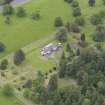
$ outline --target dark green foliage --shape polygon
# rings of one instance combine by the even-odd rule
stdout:
[[[64,25],[62,20],[60,17],[56,18],[54,26],[55,25],[59,30],[56,35],[56,39],[61,42],[67,42],[63,45],[67,44],[64,48],[64,52],[63,52],[57,68],[55,67],[53,68],[57,74],[58,75],[52,74],[53,72],[51,68],[48,73],[46,73],[44,77],[43,74],[39,72],[36,79],[32,81],[29,80],[26,85],[27,88],[24,95],[31,100],[35,102],[35,104],[48,105],[105,105],[105,56],[105,52],[102,47],[102,46],[94,44],[84,48],[82,48],[76,44],[76,49],[72,49],[69,42],[68,37],[67,32],[80,32],[80,28],[85,25],[85,21],[83,17],[80,16],[81,12],[79,6],[77,9],[78,3],[77,5],[75,1],[74,2],[67,0],[64,1],[72,3],[72,5],[76,11],[74,14],[75,17],[76,15],[75,22],[71,24],[69,22],[65,25],[66,29],[62,26]],[[96,41],[96,39],[99,41],[104,41],[105,39],[105,29],[102,25],[98,25],[95,32],[94,37]],[[102,23],[102,18],[100,18],[104,16],[104,11],[103,11],[98,14],[93,16],[91,19],[92,24],[96,25]],[[59,80],[61,81],[62,79],[66,80],[67,79],[71,79],[75,82],[72,84],[68,82],[67,83],[71,85],[67,87],[59,87]],[[84,45],[86,41],[87,42],[85,33],[82,33],[79,41],[83,43]],[[21,55],[20,53],[18,57],[16,55],[16,59],[19,57],[19,64],[21,64],[20,59],[21,59]],[[90,6],[93,6],[95,3],[92,4],[92,0],[89,1]],[[24,54],[22,54],[22,62],[25,59]],[[34,13],[33,18],[34,20],[36,17]],[[18,54],[19,53],[15,54],[18,55]],[[46,79],[46,80],[43,79],[47,78]],[[16,62],[18,61],[17,59]]]
[[[1,62],[0,69],[5,70],[7,68],[8,64],[8,60],[5,59]]]
[[[23,7],[19,7],[18,6],[16,15],[19,17],[25,17],[26,16],[26,12],[24,8]]]
[[[100,50],[96,50],[93,48],[87,48],[83,50],[82,50],[80,54],[79,54],[77,59],[72,59],[72,61],[67,61],[65,66],[65,70],[63,70],[63,75],[64,73],[63,77],[65,77],[74,78],[81,87],[81,95],[82,101],[81,98],[79,102],[82,103],[79,105],[85,105],[83,104],[90,105],[95,105],[91,103],[97,103],[99,104],[100,102],[100,105],[104,105],[105,100],[104,99],[105,91],[104,93],[105,86],[104,84],[105,80],[105,76],[104,72],[105,68],[104,62],[105,64],[105,55],[103,50],[101,48],[101,52],[99,53]],[[73,101],[72,103],[69,104],[73,105]],[[86,98],[87,96],[88,98],[88,99]]]
[[[80,7],[75,7],[77,8],[73,8],[73,15],[74,17],[81,16],[81,11]]]
[[[75,55],[74,52],[69,43],[67,43],[66,48],[66,50],[68,54],[68,59],[70,59]]]
[[[77,0],[74,0],[72,3],[72,7],[75,7],[73,8],[78,7],[79,7],[79,4]]]
[[[86,63],[88,63],[92,61],[95,57],[96,55],[94,54],[96,54],[91,48],[89,49],[85,49],[82,51],[80,56],[81,60],[82,60]]]
[[[72,3],[74,1],[72,0],[63,0],[68,3]]]
[[[3,14],[4,16],[11,15],[12,15],[14,10],[13,9],[11,5],[8,4],[4,6],[3,9]]]
[[[71,30],[71,25],[68,21],[65,26],[68,32],[72,31]]]
[[[23,86],[23,88],[31,88],[32,86],[32,80],[28,80]]]
[[[70,44],[68,42],[66,46],[66,50],[68,53],[71,49]]]
[[[11,22],[10,16],[6,16],[5,19],[5,23],[9,25]]]
[[[13,87],[9,84],[6,84],[3,88],[3,94],[6,96],[10,97],[14,95],[14,91]]]
[[[20,65],[25,59],[25,55],[23,51],[21,50],[17,50],[19,51],[15,52],[14,57],[14,64],[16,65]]]
[[[101,42],[105,41],[105,27],[101,25],[98,25],[96,28],[96,30],[93,35],[93,40],[98,41],[96,42]]]
[[[55,27],[59,27],[63,26],[63,21],[61,17],[56,17],[54,25]]]
[[[81,71],[78,72],[76,76],[78,79],[77,78],[77,83],[80,85],[87,85],[88,81],[88,74],[85,72],[81,70]]]
[[[81,36],[81,41],[83,41],[83,43],[86,39],[86,37],[84,33],[82,33]]]
[[[66,42],[67,40],[67,32],[65,28],[60,28],[56,34],[56,39],[61,42]]]
[[[81,31],[79,25],[75,23],[72,23],[71,26],[71,32],[79,33]]]
[[[62,54],[62,57],[61,57],[59,65],[60,65],[59,68],[59,76],[60,78],[64,78],[65,74],[66,66],[66,59],[64,51]]]
[[[28,98],[32,100],[36,103],[39,103],[45,105],[105,105],[105,98],[104,100],[105,94],[105,55],[105,51],[102,49],[101,51],[97,49],[97,50],[92,47],[89,48],[81,49],[81,53],[80,53],[72,59],[70,60],[69,61],[65,54],[66,53],[63,53],[59,64],[59,68],[58,76],[57,75],[52,75],[47,86],[47,88],[44,88],[44,84],[43,79],[39,79],[42,77],[44,77],[40,75],[36,80],[34,80],[32,89],[26,91],[25,95],[29,97]],[[62,78],[66,80],[65,78],[75,79],[74,80],[75,82],[69,86],[60,88],[58,88],[58,77],[59,75],[59,78]],[[66,45],[69,46],[69,44]],[[68,49],[67,51],[69,51]],[[69,82],[68,83],[69,85]]]
[[[0,43],[0,52],[4,52],[5,50],[5,46],[1,41]]]
[[[99,13],[99,15],[101,18],[105,18],[105,10],[101,10]]]
[[[97,44],[95,45],[97,49],[101,51],[102,49],[102,45],[99,41],[99,43],[95,43]]]
[[[31,14],[33,15],[31,16],[33,20],[39,20],[41,17],[39,12],[35,12]]]
[[[104,5],[105,5],[105,0],[102,0]]]
[[[80,26],[84,26],[85,25],[85,21],[84,17],[80,16],[75,19],[75,23],[79,25]]]
[[[93,25],[101,24],[102,22],[102,17],[98,14],[94,14],[96,15],[91,16],[90,21]]]
[[[76,55],[79,56],[80,54],[80,49],[78,48],[76,52]]]
[[[51,92],[55,91],[58,87],[58,79],[57,75],[52,75],[50,78],[48,85],[48,91]]]
[[[94,33],[93,40],[98,41],[96,42],[101,42],[105,41],[105,31],[104,30],[102,31],[97,31]]]
[[[91,7],[95,5],[95,0],[90,0],[88,1],[89,5],[90,7],[91,5]]]

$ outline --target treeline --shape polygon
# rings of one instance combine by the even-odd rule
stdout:
[[[81,9],[79,5],[79,2],[75,0],[65,0],[68,4],[69,2],[73,9],[73,15],[75,19],[74,23],[67,22],[65,26],[61,17],[57,17],[55,20],[54,26],[57,27],[58,31],[56,34],[56,39],[61,42],[64,43],[65,41],[66,45],[66,49],[62,54],[59,64],[59,65],[58,69],[57,67],[58,73],[57,75],[52,75],[47,85],[44,84],[45,79],[43,74],[39,73],[37,79],[33,81],[28,81],[25,85],[25,87],[24,96],[38,104],[49,105],[105,105],[105,51],[101,42],[105,41],[105,29],[103,25],[102,25],[104,17],[104,11],[101,11],[97,14],[91,16],[90,19],[91,24],[96,26],[96,29],[92,37],[94,41],[96,41],[97,42],[92,45],[87,46],[86,34],[81,32],[81,26],[82,28],[85,24],[85,20],[86,21],[82,15]],[[77,44],[81,45],[74,51],[68,42],[68,32],[72,32],[81,33],[80,38],[80,42]],[[66,86],[68,87],[59,88],[58,79],[74,79],[77,84],[78,85]],[[90,6],[94,8],[96,1],[97,0],[88,0],[89,6]],[[104,0],[103,1],[104,6],[105,4]]]
[[[24,92],[24,96],[38,104],[49,105],[105,105],[105,63],[105,49],[104,51],[100,44],[96,45],[82,49],[76,52],[80,52],[78,53],[74,53],[70,50],[67,50],[67,52],[63,53],[59,64],[58,73],[51,76],[49,81],[47,86],[46,84],[45,86],[45,80],[44,75],[39,72],[36,80],[32,81],[28,81],[24,86],[25,91]],[[61,88],[59,88],[59,82],[58,78],[65,79],[74,79],[77,85],[73,85]],[[67,56],[68,54],[66,53],[69,53],[69,56]]]

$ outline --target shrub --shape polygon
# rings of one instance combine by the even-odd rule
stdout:
[[[6,84],[3,88],[3,93],[5,96],[9,96],[9,97],[14,95],[14,90],[10,84]]]
[[[55,25],[54,23],[55,27],[58,27],[63,26],[63,22],[61,17],[56,17],[55,21]]]
[[[71,25],[71,31],[77,33],[81,32],[80,31],[80,27],[77,25],[79,24],[73,23]]]
[[[0,52],[4,52],[5,50],[5,46],[1,41],[0,43]]]
[[[45,75],[46,76],[49,74],[46,72]]]
[[[32,80],[27,80],[27,82],[22,86],[25,88],[31,88],[32,86]]]
[[[3,77],[7,76],[5,74],[5,72],[1,72],[1,76]]]
[[[5,59],[1,62],[0,69],[5,70],[6,69],[8,64],[8,60]]]
[[[96,27],[96,30],[93,35],[93,40],[98,41],[96,42],[101,42],[105,41],[105,27],[104,27],[100,25]]]
[[[72,0],[63,0],[68,3],[72,3],[74,1]]]
[[[96,15],[91,16],[90,21],[93,25],[101,24],[102,23],[102,19],[99,14],[94,14]]]
[[[78,7],[79,7],[79,5],[78,1],[74,0],[72,3],[72,7],[75,7],[73,8]]]
[[[20,65],[25,59],[25,55],[23,51],[22,50],[18,50],[14,55],[14,64],[16,65]]]
[[[23,95],[25,96],[23,97],[30,98],[30,95],[31,93],[29,89],[25,89]]]
[[[23,7],[19,7],[18,6],[16,15],[19,17],[25,17],[26,16],[26,12],[24,8]]]
[[[99,13],[99,15],[102,19],[103,18],[105,17],[105,10],[101,10]]]
[[[61,42],[66,42],[67,40],[67,33],[66,29],[62,27],[63,28],[60,28],[58,32],[56,34],[56,39]]]
[[[51,92],[55,91],[58,87],[58,78],[56,74],[55,74],[51,76],[47,87],[49,92]]]
[[[79,47],[76,51],[76,55],[79,56],[80,55],[80,51]]]
[[[33,12],[31,16],[33,20],[39,20],[40,18],[40,13],[38,12],[34,12],[34,14]]]
[[[102,43],[98,42],[100,43],[96,43],[95,47],[99,50],[101,51],[102,49]]]
[[[96,31],[100,31],[105,30],[105,27],[102,25],[100,24],[96,26]]]
[[[82,42],[83,40],[83,42],[86,41],[86,37],[84,33],[82,33],[80,38]]]
[[[80,26],[84,26],[85,24],[85,19],[81,16],[80,16],[75,19],[75,23],[79,25]]]
[[[90,7],[91,5],[91,7],[95,5],[95,0],[90,0],[88,1],[89,5]]]
[[[98,42],[102,42],[105,41],[105,31],[97,31],[92,35],[94,35],[93,37],[93,41],[94,40]]]
[[[49,73],[52,73],[52,70],[49,70]]]
[[[3,15],[9,15],[13,14],[13,9],[11,5],[8,4],[4,6],[3,9]]]
[[[11,23],[11,19],[10,16],[5,16],[5,22],[6,24],[10,24]]]
[[[65,26],[68,32],[72,31],[71,30],[71,27],[69,26],[71,26],[69,22],[67,22]]]
[[[57,67],[53,67],[53,71],[56,71],[57,69]]]
[[[73,16],[77,17],[75,16],[81,16],[81,11],[80,7],[75,7],[77,8],[73,8]]]
[[[103,4],[105,5],[105,0],[103,0]]]

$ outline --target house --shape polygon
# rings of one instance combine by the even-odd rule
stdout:
[[[49,56],[50,58],[53,53],[58,51],[60,47],[61,49],[62,45],[61,43],[55,44],[51,43],[49,44],[44,47],[43,48],[41,51],[41,55],[47,57],[48,58]]]

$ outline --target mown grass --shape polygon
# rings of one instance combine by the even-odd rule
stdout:
[[[36,10],[39,10],[42,15],[42,21],[41,19],[40,22],[43,22],[39,24],[46,24],[45,27],[48,26],[49,26],[49,27],[52,31],[56,29],[53,27],[54,23],[54,20],[56,16],[61,16],[63,18],[64,22],[69,21],[71,22],[74,21],[75,18],[72,15],[72,9],[70,5],[66,4],[63,0],[59,0],[55,1],[55,0],[48,2],[50,1],[46,0],[46,2],[43,1],[42,3],[41,0],[40,1],[40,2],[36,2],[40,4],[40,8],[38,4],[36,7]],[[90,17],[94,14],[99,12],[104,9],[105,9],[105,7],[102,3],[102,0],[100,0],[96,1],[96,3],[95,7],[89,7],[88,3],[87,1],[79,0],[79,4],[81,8],[82,14],[84,17],[86,22],[85,26],[81,28],[81,34],[83,31],[86,35],[86,39],[88,43],[94,43],[94,41],[92,39],[92,33],[93,33],[95,29],[95,25],[94,27],[90,22]],[[27,54],[28,63],[33,65],[35,68],[40,69],[43,71],[47,71],[52,68],[55,64],[55,61],[53,60],[46,60],[41,57],[40,52],[41,48],[37,49],[37,51],[34,51],[29,54]],[[32,11],[34,7],[29,5],[28,3],[26,6],[26,8],[30,8],[28,10],[29,13],[31,9]],[[73,44],[73,39],[76,44],[76,40],[74,39],[69,35],[70,37],[70,42],[72,41]],[[47,23],[48,21],[49,22],[48,24],[50,25],[47,25]],[[33,1],[33,5],[34,3],[36,1]],[[43,20],[44,17],[45,20]],[[45,45],[44,43],[43,46]],[[38,27],[40,27],[39,25]],[[49,35],[51,35],[50,33]],[[42,38],[43,40],[43,37]]]
[[[47,36],[52,35],[51,33],[55,31],[56,30],[54,26],[54,20],[57,16],[61,16],[63,19],[64,23],[66,23],[68,21],[72,22],[74,19],[72,15],[72,9],[70,5],[70,4],[65,3],[64,0],[33,0],[27,4],[26,4],[22,6],[26,9],[27,15],[27,16],[23,18],[18,18],[15,13],[11,18],[11,23],[10,25],[6,25],[4,21],[5,21],[5,19],[2,15],[1,13],[0,18],[0,41],[2,41],[6,46],[6,50],[5,52],[0,54],[0,57],[2,57],[10,53],[15,51],[20,48],[21,48],[26,45],[27,45],[32,42],[37,40],[42,39]],[[84,16],[86,21],[86,25],[82,28],[82,32],[85,32],[87,37],[87,41],[89,42],[93,42],[92,38],[92,34],[95,28],[95,26],[91,25],[90,21],[89,20],[91,15],[96,13],[100,11],[101,10],[105,9],[105,6],[103,5],[102,4],[102,0],[100,0],[96,1],[96,3],[95,7],[92,8],[88,6],[88,2],[87,1],[79,0],[79,3],[82,11],[82,15]],[[31,19],[31,13],[36,11],[39,11],[41,15],[41,19],[39,21],[35,21]],[[35,56],[37,56],[37,53],[32,52],[32,54],[30,54],[30,62],[28,62],[34,65],[41,59],[36,59],[36,62],[34,57],[39,58]],[[32,62],[31,60],[32,58]]]
[[[0,41],[2,41],[6,46],[6,51],[4,53],[0,54],[0,57],[5,56],[5,55],[11,53],[9,52],[15,51],[20,48],[32,42],[33,41],[37,40],[41,38],[43,38],[48,35],[54,31],[55,31],[54,24],[54,20],[57,16],[61,16],[65,21],[70,19],[71,15],[70,14],[70,9],[68,4],[64,3],[64,1],[62,0],[55,0],[51,1],[47,0],[32,0],[31,2],[26,5],[24,5],[25,10],[26,8],[27,13],[27,17],[23,18],[19,18],[14,14],[11,18],[11,23],[10,25],[6,25],[4,21],[5,21],[5,19],[1,14],[0,17]],[[34,11],[38,11],[36,10],[40,11],[41,17],[42,18],[38,21],[33,21],[31,18],[31,13]]]

